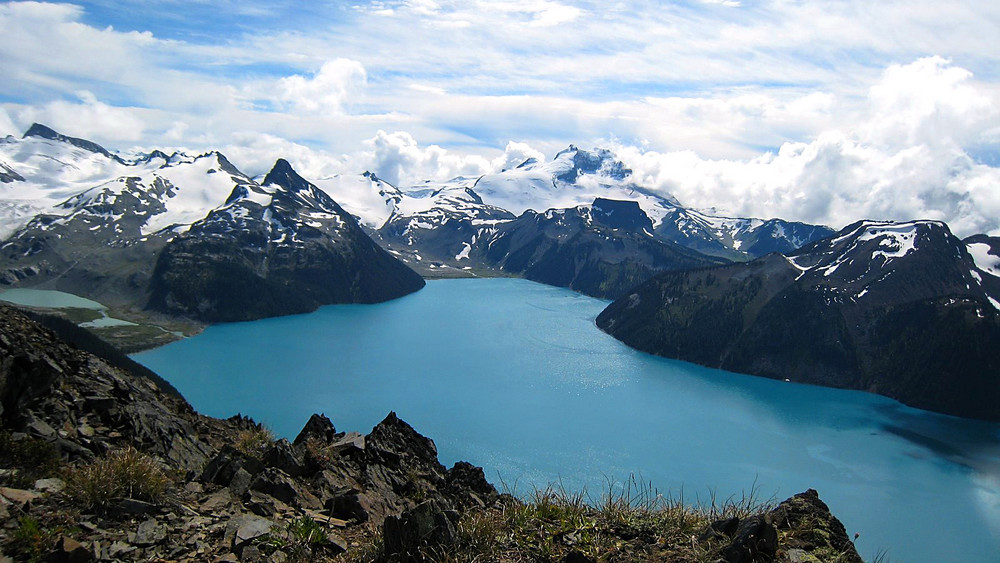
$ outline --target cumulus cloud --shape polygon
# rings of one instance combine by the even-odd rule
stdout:
[[[39,107],[25,106],[15,111],[16,119],[26,126],[34,122],[43,123],[71,136],[82,137],[99,141],[108,140],[133,142],[143,140],[146,126],[141,116],[141,110],[112,106],[98,100],[94,94],[88,91],[78,91],[76,101],[60,100],[54,101]]]
[[[498,172],[515,168],[519,166],[528,160],[533,159],[537,161],[542,161],[546,158],[543,153],[533,148],[526,143],[509,141],[506,146],[503,154],[491,161],[491,172]]]
[[[618,146],[619,153],[634,172],[635,182],[672,194],[688,205],[717,208],[736,215],[772,216],[827,224],[838,228],[860,218],[905,220],[923,218],[946,220],[957,234],[966,235],[982,232],[1000,235],[1000,169],[975,162],[962,148],[968,142],[984,143],[1000,123],[996,93],[973,84],[971,73],[934,56],[906,65],[891,65],[870,91],[869,105],[852,129],[827,131],[808,142],[786,142],[775,152],[744,160],[711,160],[689,151],[675,152],[643,151],[634,147]]]
[[[359,62],[352,60],[340,58],[327,62],[311,77],[296,75],[282,78],[279,83],[279,98],[288,108],[312,113],[343,113],[346,105],[361,92],[366,82],[367,77],[364,66]]]
[[[388,133],[379,129],[376,136],[364,143],[371,149],[357,156],[358,163],[367,163],[369,169],[382,178],[396,185],[416,184],[424,180],[444,180],[459,176],[478,176],[490,170],[490,162],[482,156],[456,154],[436,145],[421,148],[413,136],[405,132]]]

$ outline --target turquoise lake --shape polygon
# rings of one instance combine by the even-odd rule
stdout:
[[[499,487],[501,480],[521,495],[550,484],[589,492],[597,501],[610,482],[621,483],[633,474],[665,493],[693,502],[739,496],[756,487],[760,496],[779,500],[813,487],[843,522],[866,560],[887,551],[887,561],[1000,561],[1000,425],[959,419],[916,410],[877,395],[788,383],[720,371],[638,353],[596,329],[594,319],[608,302],[518,279],[432,280],[418,293],[385,304],[329,306],[309,314],[208,327],[201,335],[133,356],[171,382],[202,413],[223,418],[241,412],[267,424],[281,436],[293,438],[313,412],[326,413],[339,430],[367,432],[391,410],[436,442],[442,464],[465,460],[484,467],[487,477]]]

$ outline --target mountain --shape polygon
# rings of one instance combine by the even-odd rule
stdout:
[[[830,236],[836,232],[828,227],[774,219],[769,220],[721,217],[677,206],[669,210],[655,229],[656,236],[708,255],[721,257],[736,261],[758,258],[773,252],[786,253],[793,251],[808,243]]]
[[[260,186],[218,152],[195,155],[151,151],[126,160],[89,141],[65,136],[35,123],[22,139],[6,138],[0,145],[0,157],[18,178],[0,185],[0,213],[9,232],[0,246],[0,283],[62,290],[136,312],[147,306],[151,310],[201,320],[232,320],[307,311],[325,302],[379,302],[417,289],[424,284],[418,276],[376,246],[351,217],[327,195],[297,175],[284,160],[279,162]],[[220,289],[224,283],[233,283],[236,291]],[[193,274],[189,281],[177,278],[185,272]]]
[[[513,214],[504,209],[484,203],[481,197],[470,187],[471,181],[464,178],[457,178],[443,184],[427,183],[409,188],[398,200],[392,213],[376,233],[378,240],[389,250],[426,275],[447,275],[447,270],[476,269],[484,266],[470,257],[470,251],[482,237],[484,231],[515,218]]]
[[[25,281],[92,297],[111,306],[123,306],[144,301],[156,256],[168,241],[187,228],[238,186],[253,183],[220,154],[214,152],[195,157],[179,154],[168,156],[160,153],[128,166],[128,171],[111,166],[110,171],[120,175],[77,193],[37,213],[22,227],[12,233],[0,247],[0,277],[8,283]]]
[[[943,223],[928,221],[898,223],[863,221],[785,256],[774,253],[754,261],[692,271],[662,273],[608,306],[597,318],[598,327],[629,345],[647,352],[727,370],[805,383],[864,390],[892,397],[908,405],[964,417],[1000,420],[1000,288],[998,246],[996,238],[974,237],[961,242]]]
[[[503,272],[547,284],[569,288],[598,298],[614,298],[660,271],[696,268],[719,264],[726,261],[705,256],[675,244],[659,240],[653,236],[653,223],[636,202],[597,198],[590,204],[567,209],[554,209],[539,213],[529,210],[513,221],[497,225],[480,236],[470,254],[473,260],[483,262]]]
[[[152,279],[149,307],[160,312],[190,317],[209,322],[247,320],[277,315],[307,312],[327,303],[374,303],[396,298],[422,288],[424,279],[384,251],[362,230],[353,217],[321,190],[298,175],[285,160],[279,159],[261,184],[238,185],[225,203],[169,242],[158,257]]]

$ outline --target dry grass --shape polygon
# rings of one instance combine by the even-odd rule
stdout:
[[[128,498],[152,502],[158,502],[165,493],[169,480],[154,459],[129,446],[122,449],[110,452],[107,456],[82,466],[70,469],[66,476],[66,494],[84,508],[102,507],[117,499]]]

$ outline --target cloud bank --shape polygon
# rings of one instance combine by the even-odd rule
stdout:
[[[573,145],[613,147],[635,172],[633,180],[696,207],[715,207],[733,214],[805,220],[838,227],[859,218],[900,219],[923,217],[947,220],[958,233],[1000,233],[997,171],[1000,164],[1000,53],[994,44],[1000,3],[962,0],[946,5],[928,1],[804,3],[703,0],[696,2],[525,0],[394,0],[307,4],[248,0],[219,9],[209,3],[184,3],[181,15],[176,0],[152,0],[143,11],[116,0],[72,4],[9,2],[0,4],[0,27],[8,32],[0,46],[6,80],[0,83],[0,134],[17,134],[38,120],[70,135],[90,138],[110,148],[221,150],[250,174],[263,173],[281,156],[314,177],[371,170],[400,185],[501,170]]]

